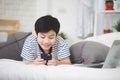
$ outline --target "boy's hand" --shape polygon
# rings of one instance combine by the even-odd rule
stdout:
[[[47,62],[39,56],[34,60],[34,62],[33,63],[37,65],[39,65],[43,64],[43,65]]]
[[[57,61],[52,53],[52,59],[50,61],[49,59],[47,65],[49,66],[53,65],[57,65]]]

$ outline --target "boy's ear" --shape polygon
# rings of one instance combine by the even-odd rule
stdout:
[[[56,34],[56,37],[58,37],[58,34]]]
[[[38,33],[35,32],[35,35],[38,36]]]
[[[35,31],[34,29],[32,32],[33,35],[37,36],[38,35]]]
[[[59,36],[57,33],[56,38]]]

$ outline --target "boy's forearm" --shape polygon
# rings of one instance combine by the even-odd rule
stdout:
[[[54,65],[69,64],[71,64],[70,58],[68,58],[70,57],[66,58],[62,60],[58,60],[54,59],[55,61],[54,60]],[[45,62],[41,61],[34,60],[34,61],[25,60],[24,63],[27,64],[35,64],[36,65],[45,64]]]
[[[71,62],[69,58],[67,58],[63,60],[56,60],[56,65],[67,64],[71,64]]]

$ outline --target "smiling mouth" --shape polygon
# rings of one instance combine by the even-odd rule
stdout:
[[[43,45],[44,48],[49,48],[51,46],[49,45]]]

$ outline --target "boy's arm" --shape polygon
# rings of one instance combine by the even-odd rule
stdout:
[[[40,58],[42,57],[38,56],[35,60],[31,61],[27,60],[24,60],[25,65],[26,64],[30,64],[39,65],[43,65],[47,62],[43,59]]]
[[[49,60],[47,64],[48,65],[56,65],[67,64],[71,64],[70,58],[69,57],[63,58],[65,59],[59,60],[55,59],[53,55],[52,56],[52,60]]]
[[[62,60],[56,60],[56,65],[65,64],[71,64],[70,58],[68,57]]]

